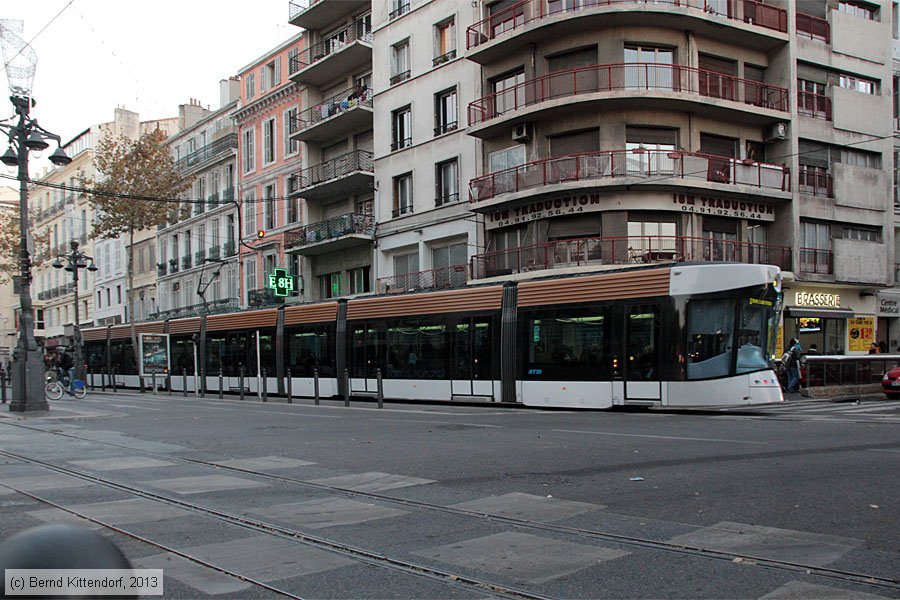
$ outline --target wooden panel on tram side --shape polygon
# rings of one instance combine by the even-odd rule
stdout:
[[[211,316],[207,318],[207,322],[206,331],[240,330],[251,329],[275,328],[277,320],[277,309],[266,309],[247,312],[237,312]]]
[[[169,323],[168,333],[173,334],[199,333],[200,329],[200,317],[193,317],[191,318],[182,319],[171,321]]]
[[[520,282],[518,286],[518,307],[527,307],[597,301],[669,296],[670,268],[662,269],[650,269],[559,279]]]
[[[387,317],[397,317],[414,315],[443,314],[497,310],[501,309],[503,286],[484,287],[447,291],[407,294],[384,297],[355,299],[348,303],[347,319],[351,321]]]
[[[328,303],[293,306],[289,306],[284,309],[284,326],[304,324],[329,323],[334,323],[337,317],[338,307],[338,302],[328,302]]]
[[[164,326],[164,322],[153,322],[151,323],[146,323],[136,324],[135,329],[138,336],[142,333],[163,333]],[[122,325],[118,326],[115,326],[110,329],[110,339],[126,339],[131,337],[131,330],[130,325]]]
[[[85,341],[107,340],[107,328],[105,327],[99,328],[85,329],[81,331],[82,340]]]

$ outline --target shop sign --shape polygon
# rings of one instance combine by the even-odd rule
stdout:
[[[534,201],[517,206],[497,210],[488,214],[486,220],[486,228],[493,228],[511,226],[558,216],[562,216],[587,212],[595,212],[601,210],[599,194],[583,194],[571,195]]]
[[[288,295],[295,290],[295,277],[289,273],[286,269],[280,268],[275,268],[272,273],[268,274],[267,281],[267,288],[274,290],[275,295],[283,297]]]
[[[875,329],[875,318],[870,316],[868,317],[856,317],[848,319],[849,333],[849,351],[867,351],[874,341]]]
[[[735,200],[675,193],[673,197],[673,202],[683,212],[707,215],[775,222],[774,208],[771,204],[755,201]]]
[[[795,305],[799,307],[803,306],[810,307],[821,307],[840,308],[840,294],[824,293],[796,292],[795,297]]]
[[[879,316],[893,316],[895,317],[900,316],[900,299],[885,297],[879,297],[877,310]]]

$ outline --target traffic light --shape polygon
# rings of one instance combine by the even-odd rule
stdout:
[[[257,235],[258,239],[261,239],[265,237],[266,235],[266,231],[261,229],[259,231],[258,229]]]

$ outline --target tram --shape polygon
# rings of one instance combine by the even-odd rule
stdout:
[[[521,403],[528,406],[606,409],[618,405],[653,405],[679,407],[770,403],[784,401],[772,363],[781,297],[781,271],[775,266],[726,263],[644,265],[593,273],[478,284],[457,289],[368,296],[267,309],[136,324],[139,333],[169,333],[171,372],[167,381],[174,391],[202,389],[208,393],[237,392],[242,384],[247,393],[285,394],[289,383],[293,396],[313,397],[316,373],[321,397],[353,396],[375,395],[379,370],[385,399]],[[119,386],[139,386],[128,324],[83,330],[90,382],[98,386],[114,372]]]

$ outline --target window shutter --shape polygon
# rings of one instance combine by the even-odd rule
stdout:
[[[273,85],[278,85],[281,81],[281,62],[280,57],[276,57],[274,64],[274,78]]]

